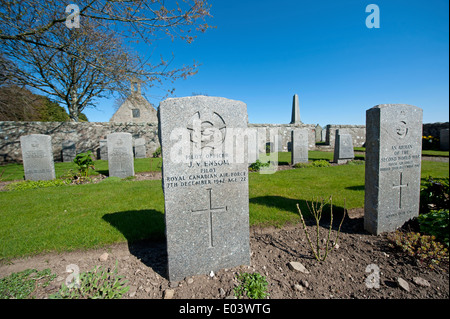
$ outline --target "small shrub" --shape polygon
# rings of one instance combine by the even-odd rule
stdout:
[[[397,231],[388,235],[389,245],[392,248],[396,248],[417,260],[419,263],[427,265],[433,269],[441,263],[441,262],[449,260],[448,249],[444,247],[441,243],[435,241],[436,237],[413,232],[404,233],[398,230]]]
[[[436,149],[434,150],[439,150],[440,144],[439,140],[440,141],[438,137],[434,137],[430,135],[431,136],[423,136],[422,139],[422,149],[425,150],[431,150]]]
[[[38,286],[46,288],[50,282],[56,277],[56,273],[52,275],[50,269],[45,269],[41,271],[37,271],[36,269],[27,269],[17,273],[13,273],[10,275],[1,279],[0,280],[0,299],[24,299],[29,298],[31,294],[35,291]]]
[[[117,261],[112,273],[109,268],[105,270],[101,267],[96,266],[92,271],[81,273],[79,279],[79,287],[74,286],[71,289],[64,284],[58,293],[50,295],[50,299],[119,299],[129,290],[129,286],[123,285],[128,281],[123,281],[121,276],[117,276]]]
[[[256,161],[249,166],[250,171],[256,171],[254,172],[261,171],[259,170],[263,167],[269,167],[270,165],[270,163],[269,162],[265,163],[261,162],[258,158]]]
[[[302,168],[311,167],[312,165],[311,163],[301,162],[297,163],[292,166],[295,168]]]
[[[450,201],[449,198],[449,178],[436,178],[428,177],[425,181],[421,183],[420,200],[420,213],[426,213],[432,210],[448,209]]]
[[[425,234],[435,236],[437,240],[443,243],[448,247],[449,245],[449,210],[432,210],[426,214],[422,214],[418,216],[418,220],[421,232]]]
[[[344,213],[338,229],[334,243],[330,248],[330,239],[333,222],[332,198],[330,195],[330,224],[328,234],[326,241],[325,248],[321,248],[319,234],[320,221],[325,203],[324,199],[318,199],[314,202],[312,202],[311,206],[307,203],[310,212],[314,218],[316,223],[316,247],[314,247],[309,235],[303,215],[300,208],[299,204],[297,204],[297,208],[299,213],[301,222],[308,242],[316,260],[320,261],[324,261],[327,257],[329,252],[334,246],[337,242],[339,237],[341,227],[346,215],[346,205],[344,199]],[[325,250],[323,257],[320,252],[321,250]]]
[[[159,147],[155,150],[156,151],[152,153],[152,157],[155,158],[160,157],[161,155],[161,147]]]
[[[94,161],[91,156],[93,154],[90,150],[85,153],[83,153],[77,154],[73,161],[78,167],[81,176],[87,177],[88,176],[88,172],[90,168],[95,169],[94,165]]]
[[[332,165],[328,162],[330,161],[324,160],[316,160],[311,163],[312,168],[313,167],[329,167]]]
[[[242,273],[237,276],[237,279],[241,282],[238,286],[234,288],[234,293],[236,297],[240,298],[246,296],[251,299],[263,299],[268,296],[267,289],[268,284],[265,277],[258,273]]]
[[[315,160],[309,163],[297,163],[293,165],[294,168],[298,168],[317,167],[328,167],[332,165],[326,160]]]
[[[70,184],[70,180],[62,179],[55,179],[53,180],[45,180],[35,181],[29,180],[11,183],[7,185],[6,185],[4,189],[8,191],[14,191],[30,189],[43,188],[48,187],[61,186]]]

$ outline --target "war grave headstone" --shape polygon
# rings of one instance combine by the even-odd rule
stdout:
[[[291,164],[294,165],[297,163],[308,163],[308,129],[293,129],[291,133],[292,148],[291,159]]]
[[[340,164],[344,164],[350,160],[354,159],[353,141],[351,134],[341,133],[340,130],[336,130],[335,140],[334,155],[334,162]]]
[[[318,123],[315,128],[315,142],[317,143],[322,141],[322,128]]]
[[[415,106],[403,104],[383,104],[374,107],[366,111],[365,189],[364,226],[366,230],[373,234],[393,231],[400,227],[408,220],[419,214],[422,138],[422,109]]]
[[[135,158],[146,158],[146,143],[145,138],[138,138],[134,140],[134,150]]]
[[[249,226],[248,165],[246,150],[244,143],[247,126],[247,112],[245,103],[220,97],[194,96],[195,97],[171,98],[159,103],[159,133],[163,159],[162,180],[165,203],[165,214],[168,267],[168,279],[174,282],[195,274],[208,274],[212,271],[250,264]]]
[[[440,132],[440,149],[444,151],[448,151],[449,149],[449,129],[441,129]]]
[[[129,133],[113,133],[108,135],[107,138],[108,158],[109,176],[114,176],[118,177],[123,178],[130,176],[134,176],[134,162],[132,144],[132,135]]]
[[[76,156],[76,146],[75,142],[70,140],[67,140],[62,142],[62,152],[61,150],[62,156],[62,161],[65,162],[72,162]]]
[[[104,160],[108,160],[108,155],[107,140],[105,139],[103,139],[99,141],[98,158]]]
[[[29,135],[21,136],[20,139],[23,161],[24,172],[26,180],[31,180],[35,181],[40,180],[50,180],[55,179],[54,159],[52,149],[51,136],[40,134],[31,134]]]

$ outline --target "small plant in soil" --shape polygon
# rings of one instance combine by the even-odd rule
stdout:
[[[21,272],[13,273],[5,278],[0,279],[0,299],[25,299],[30,298],[30,295],[39,287],[47,287],[50,282],[55,278],[56,278],[56,274],[51,274],[50,269],[45,269],[41,271],[37,271],[36,269],[27,269]]]
[[[251,299],[263,299],[269,295],[267,291],[267,287],[268,283],[265,277],[258,273],[242,273],[237,276],[237,279],[241,282],[238,286],[234,288],[234,293],[237,298],[247,297]]]
[[[117,260],[113,271],[96,266],[92,271],[81,273],[79,276],[78,285],[73,282],[67,286],[63,283],[59,292],[50,296],[51,299],[119,299],[129,290],[129,286],[125,286],[126,281],[122,281],[122,276],[117,276]]]
[[[94,165],[94,161],[91,157],[92,153],[90,150],[85,153],[81,153],[77,154],[73,161],[78,167],[80,175],[87,178],[88,176],[89,169],[95,169]]]
[[[320,261],[324,261],[327,257],[329,252],[337,243],[339,236],[341,227],[345,217],[346,213],[346,209],[345,200],[344,201],[344,213],[337,232],[334,244],[330,246],[330,240],[333,222],[333,213],[332,198],[330,195],[330,224],[328,234],[325,245],[325,248],[321,247],[319,231],[320,227],[320,220],[322,216],[323,209],[325,205],[325,201],[322,197],[320,200],[318,199],[314,202],[312,202],[311,206],[307,203],[309,209],[315,220],[316,224],[316,246],[314,247],[309,235],[303,215],[300,208],[297,203],[297,207],[300,216],[302,225],[306,235],[308,242],[316,260]],[[321,255],[321,250],[325,250],[324,255]]]
[[[397,231],[388,235],[389,245],[391,248],[398,249],[417,260],[419,264],[426,265],[433,269],[438,266],[443,262],[449,262],[449,256],[448,249],[442,244],[436,241],[434,236],[424,235],[414,232],[409,232],[405,233],[398,230]]]

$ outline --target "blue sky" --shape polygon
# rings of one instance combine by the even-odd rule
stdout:
[[[424,123],[449,122],[449,0],[408,1],[400,0],[377,1],[344,0],[340,1],[323,0],[319,1],[211,0],[211,17],[207,22],[217,27],[202,34],[191,44],[178,41],[161,40],[152,48],[136,48],[145,54],[152,51],[154,57],[174,55],[173,68],[191,64],[194,60],[201,64],[197,74],[185,80],[181,79],[171,84],[176,89],[171,97],[181,97],[199,93],[239,100],[247,104],[250,123],[268,123],[277,124],[290,122],[293,94],[299,94],[301,121],[307,124],[365,124],[365,111],[378,104],[391,103],[405,103],[422,107]],[[84,112],[92,122],[107,122],[114,113],[114,99],[99,101],[98,107]],[[380,28],[366,28],[366,19],[371,13],[364,12],[368,4],[377,4],[380,12]],[[157,107],[165,91],[154,87],[143,91],[148,100]]]

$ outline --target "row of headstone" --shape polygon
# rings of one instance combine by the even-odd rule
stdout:
[[[247,115],[246,106],[243,102],[215,97],[197,96],[164,100],[159,106],[160,139],[163,159],[162,184],[164,195],[168,272],[169,281],[177,281],[196,274],[207,274],[226,268],[250,264],[249,225],[248,161],[249,149],[237,141],[241,132],[247,129]],[[418,215],[420,184],[422,123],[422,110],[414,105],[377,105],[366,112],[366,148],[364,224],[366,230],[374,234],[395,230],[411,218]],[[125,177],[129,174],[134,174],[132,144],[132,136],[128,133],[112,133],[107,137],[108,156],[110,172]],[[45,159],[52,158],[50,137],[23,136],[21,140],[24,153],[24,164],[33,163],[35,172],[27,167],[26,174],[54,171],[53,162]],[[300,129],[292,131],[293,153],[297,154],[296,149],[306,149],[304,142],[308,133]],[[347,147],[345,134],[336,134],[338,150],[343,152]],[[295,160],[308,158],[302,153]],[[36,169],[38,160],[43,165]]]
[[[43,134],[31,134],[20,137],[23,161],[25,180],[50,180],[55,179],[54,159],[52,149],[51,136]],[[132,138],[130,133],[112,133],[107,136],[107,142],[109,172],[109,176],[115,176],[123,178],[134,175],[134,165],[132,143]],[[73,161],[76,155],[76,149],[74,141],[63,141],[62,153],[63,161]],[[140,155],[145,157],[145,140],[144,145],[138,144],[138,151]]]

